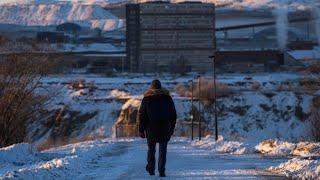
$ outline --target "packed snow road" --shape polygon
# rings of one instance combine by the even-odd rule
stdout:
[[[169,144],[168,148],[167,175],[169,179],[285,179],[285,177],[268,173],[262,170],[272,164],[279,164],[284,160],[269,159],[271,158],[266,159],[256,155],[246,155],[242,156],[230,155],[222,155],[212,154],[206,150],[192,147],[186,141],[175,139]],[[129,168],[128,171],[120,175],[118,179],[126,178],[133,179],[145,179],[149,177],[145,171],[145,158],[147,149],[145,144],[140,144],[133,147],[129,147],[128,150],[132,152],[128,159]],[[158,177],[154,177],[154,179],[158,179]]]
[[[118,140],[107,139],[103,140],[91,141],[75,144],[71,144],[60,148],[56,148],[41,152],[35,152],[31,153],[26,150],[21,150],[29,156],[35,157],[25,157],[26,161],[22,163],[0,168],[7,170],[0,173],[0,179],[14,178],[21,179],[149,179],[161,179],[157,176],[151,177],[145,172],[146,155],[147,149],[145,140],[129,139]],[[243,155],[216,154],[204,149],[192,146],[189,140],[178,138],[174,138],[168,146],[167,169],[166,171],[167,179],[285,179],[285,177],[269,173],[262,170],[271,166],[279,164],[287,159],[281,159],[265,158],[255,154]],[[12,152],[16,154],[20,151],[17,149]],[[9,151],[6,156],[10,156]],[[16,159],[13,156],[11,160]]]

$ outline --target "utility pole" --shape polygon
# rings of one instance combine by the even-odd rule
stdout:
[[[215,128],[215,139],[217,142],[218,138],[218,126],[217,111],[217,93],[216,78],[216,65],[215,56],[213,55],[214,56],[209,56],[209,58],[212,58],[213,62],[213,70],[214,86],[214,112]]]
[[[201,78],[199,74],[198,79],[198,112],[199,110],[198,114],[199,113],[198,117],[199,123],[199,130],[198,128],[199,132],[199,140],[201,140]]]
[[[194,138],[194,131],[193,133],[194,125],[194,115],[193,100],[193,88],[194,90],[193,85],[193,80],[190,80],[189,83],[191,83],[191,112],[190,116],[191,120],[191,140],[195,139]]]
[[[216,78],[216,64],[214,59],[213,58],[214,66],[214,107],[215,123],[215,140],[218,141],[218,127],[217,112],[217,93]]]
[[[215,51],[214,53],[211,57],[210,55],[209,58],[212,58],[213,64],[213,70],[214,86],[214,111],[215,127],[215,140],[218,141],[218,127],[217,110],[217,94],[216,77],[216,66]],[[213,43],[215,49],[217,48],[216,39],[216,35],[215,30],[213,34],[213,35],[215,39]],[[253,31],[255,31],[254,27],[253,26]],[[214,18],[214,23],[215,21],[215,16]]]

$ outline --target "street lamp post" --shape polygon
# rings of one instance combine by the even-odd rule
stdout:
[[[195,139],[194,138],[194,134],[193,130],[194,126],[194,116],[193,101],[193,88],[194,90],[193,84],[193,80],[190,80],[189,83],[191,83],[191,112],[190,116],[191,120],[191,140]]]
[[[214,86],[214,111],[215,127],[215,139],[217,142],[218,138],[218,126],[217,111],[217,90],[216,86],[217,88],[216,83],[216,63],[214,58],[215,58],[214,54],[213,56],[209,56],[209,58],[212,58],[213,62],[213,70]]]
[[[198,118],[199,122],[199,130],[198,128],[199,132],[198,130],[199,136],[199,140],[201,140],[201,78],[199,74],[198,79],[198,89],[199,87],[198,92],[198,112],[199,110],[198,114],[199,113],[198,117],[199,119]]]

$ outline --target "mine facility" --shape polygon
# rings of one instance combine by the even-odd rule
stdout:
[[[208,71],[212,68],[212,64],[209,58],[215,50],[215,8],[214,4],[188,2],[180,3],[158,2],[148,2],[150,3],[132,4],[126,5],[126,24],[127,31],[126,36],[127,45],[126,49],[127,55],[127,61],[130,71],[139,72],[170,71],[173,65],[178,65],[191,71]]]
[[[218,72],[246,72],[250,73],[280,71],[295,71],[318,61],[320,49],[314,47],[318,46],[317,35],[315,28],[316,21],[310,12],[288,13],[287,34],[287,42],[284,48],[279,46],[279,29],[276,16],[267,11],[249,11],[225,10],[221,7],[211,3],[191,2],[185,2],[173,3],[169,1],[151,1],[153,2],[120,3],[105,7],[105,11],[112,11],[119,19],[123,20],[124,25],[111,31],[104,31],[98,28],[90,28],[81,26],[76,23],[64,23],[56,26],[19,28],[21,29],[16,31],[0,31],[0,44],[9,40],[42,46],[54,46],[54,52],[48,53],[54,57],[63,61],[62,65],[66,72],[74,72],[108,74],[120,72],[145,73],[159,73],[164,72],[184,74],[188,72],[205,73],[211,72],[215,63]],[[0,56],[6,56],[8,52],[1,52]],[[35,52],[36,55],[44,52]]]
[[[301,65],[287,53],[287,50],[311,50],[317,43],[314,41],[310,40],[310,26],[312,19],[308,13],[301,16],[288,19],[288,43],[286,49],[281,49],[277,43],[277,32],[276,21],[270,18],[261,22],[259,21],[251,23],[235,24],[230,24],[226,26],[220,26],[220,23],[216,21],[216,9],[214,4],[195,2],[172,3],[165,1],[157,1],[151,2],[126,5],[126,68],[131,72],[171,72],[178,73],[181,71],[206,72],[211,71],[214,63],[209,57],[214,55],[216,59],[218,70],[224,72],[263,72],[278,71],[293,65]],[[231,11],[230,16],[235,13]],[[258,14],[257,16],[266,16]]]

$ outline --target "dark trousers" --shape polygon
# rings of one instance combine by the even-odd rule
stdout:
[[[156,143],[158,142],[152,141],[148,141],[148,153],[147,162],[148,160],[147,168],[150,172],[154,172],[155,170],[155,163]],[[159,142],[159,153],[158,166],[158,170],[160,173],[164,173],[165,172],[166,158],[167,150],[167,146],[168,142]]]

